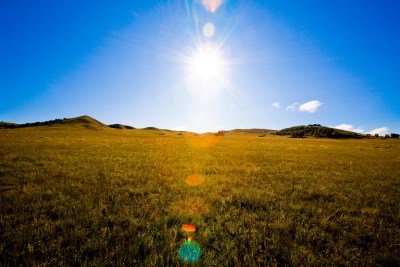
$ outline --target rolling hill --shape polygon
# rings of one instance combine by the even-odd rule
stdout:
[[[301,138],[305,137],[310,136],[318,138],[333,138],[337,139],[342,138],[352,138],[359,139],[364,137],[364,135],[357,133],[333,128],[319,125],[300,125],[302,126],[297,126],[286,128],[276,132],[277,135],[284,135],[282,136],[288,135],[294,138]]]
[[[122,130],[127,129],[129,130],[133,129],[137,129],[131,126],[120,124],[110,124],[112,125],[108,125],[108,127],[116,129],[120,129]]]
[[[322,138],[332,138],[336,139],[351,138],[355,138],[357,139],[365,137],[365,135],[357,133],[314,124],[315,125],[303,125],[286,128],[281,130],[261,129],[235,129],[224,132],[227,134],[255,134],[263,137],[270,134],[274,134],[284,136],[289,136],[295,138],[311,137]],[[85,115],[74,118],[70,118],[58,119],[41,122],[19,124],[7,122],[0,122],[0,129],[3,128],[7,129],[43,126],[59,126],[63,125],[78,126],[90,129],[95,129],[110,128],[124,130],[131,130],[137,128],[122,124],[113,124],[107,125],[89,116]],[[142,130],[154,130],[156,131],[161,130],[155,127],[147,127]],[[164,131],[171,131],[169,130],[162,130]]]
[[[30,127],[45,126],[68,125],[82,126],[86,128],[97,128],[106,127],[106,125],[95,119],[89,116],[85,115],[84,116],[80,116],[75,118],[71,118],[57,119],[47,121],[30,123],[20,124],[5,122],[1,122],[0,124],[0,128],[5,128],[9,129],[16,128],[25,128]]]

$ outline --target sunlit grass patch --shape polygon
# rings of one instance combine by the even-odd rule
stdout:
[[[257,134],[226,134],[209,147],[216,135],[197,136],[200,145],[194,145],[183,135],[167,132],[161,136],[159,130],[120,130],[114,129],[92,130],[80,127],[39,128],[0,130],[0,265],[114,265],[177,266],[186,264],[179,257],[178,251],[187,238],[181,230],[182,224],[196,225],[196,235],[193,239],[202,249],[198,264],[204,266],[259,266],[290,265],[317,266],[397,264],[399,251],[399,200],[400,190],[398,161],[399,141],[395,140],[368,139],[364,140],[294,139],[269,135],[260,139]]]

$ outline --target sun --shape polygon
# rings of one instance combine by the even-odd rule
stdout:
[[[216,54],[208,52],[204,52],[206,53],[200,53],[196,55],[193,59],[192,66],[192,70],[195,75],[198,75],[205,78],[211,78],[217,74],[220,70],[221,63],[222,63],[220,59]]]
[[[192,55],[188,58],[187,63],[187,70],[191,88],[195,88],[208,91],[215,91],[221,89],[224,85],[226,79],[228,66],[227,62],[224,58],[219,47],[208,44],[203,44],[196,49]]]
[[[188,64],[190,74],[199,78],[208,80],[216,78],[224,72],[224,65],[225,67],[224,61],[218,48],[213,47],[210,45],[204,45],[199,47],[192,57],[189,60]]]

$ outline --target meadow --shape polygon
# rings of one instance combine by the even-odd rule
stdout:
[[[154,129],[143,130],[123,130],[77,124],[58,125],[0,130],[0,266],[11,266],[246,266],[400,266],[400,139],[343,139],[309,138],[299,139],[267,134],[263,137],[256,133],[246,132],[227,132],[223,137],[212,134],[199,135]],[[197,230],[193,240],[202,248],[198,263],[188,263],[179,258],[178,251],[188,236],[180,228],[185,224],[194,224]]]

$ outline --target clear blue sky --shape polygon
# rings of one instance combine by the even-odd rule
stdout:
[[[368,133],[400,132],[400,0],[377,1],[353,0],[324,1],[188,0],[53,1],[1,0],[0,6],[0,120],[21,123],[84,115],[89,115],[107,124],[121,123],[139,127],[155,126],[161,128],[190,130],[200,132],[239,128],[260,128],[279,129],[295,125],[315,123]]]

